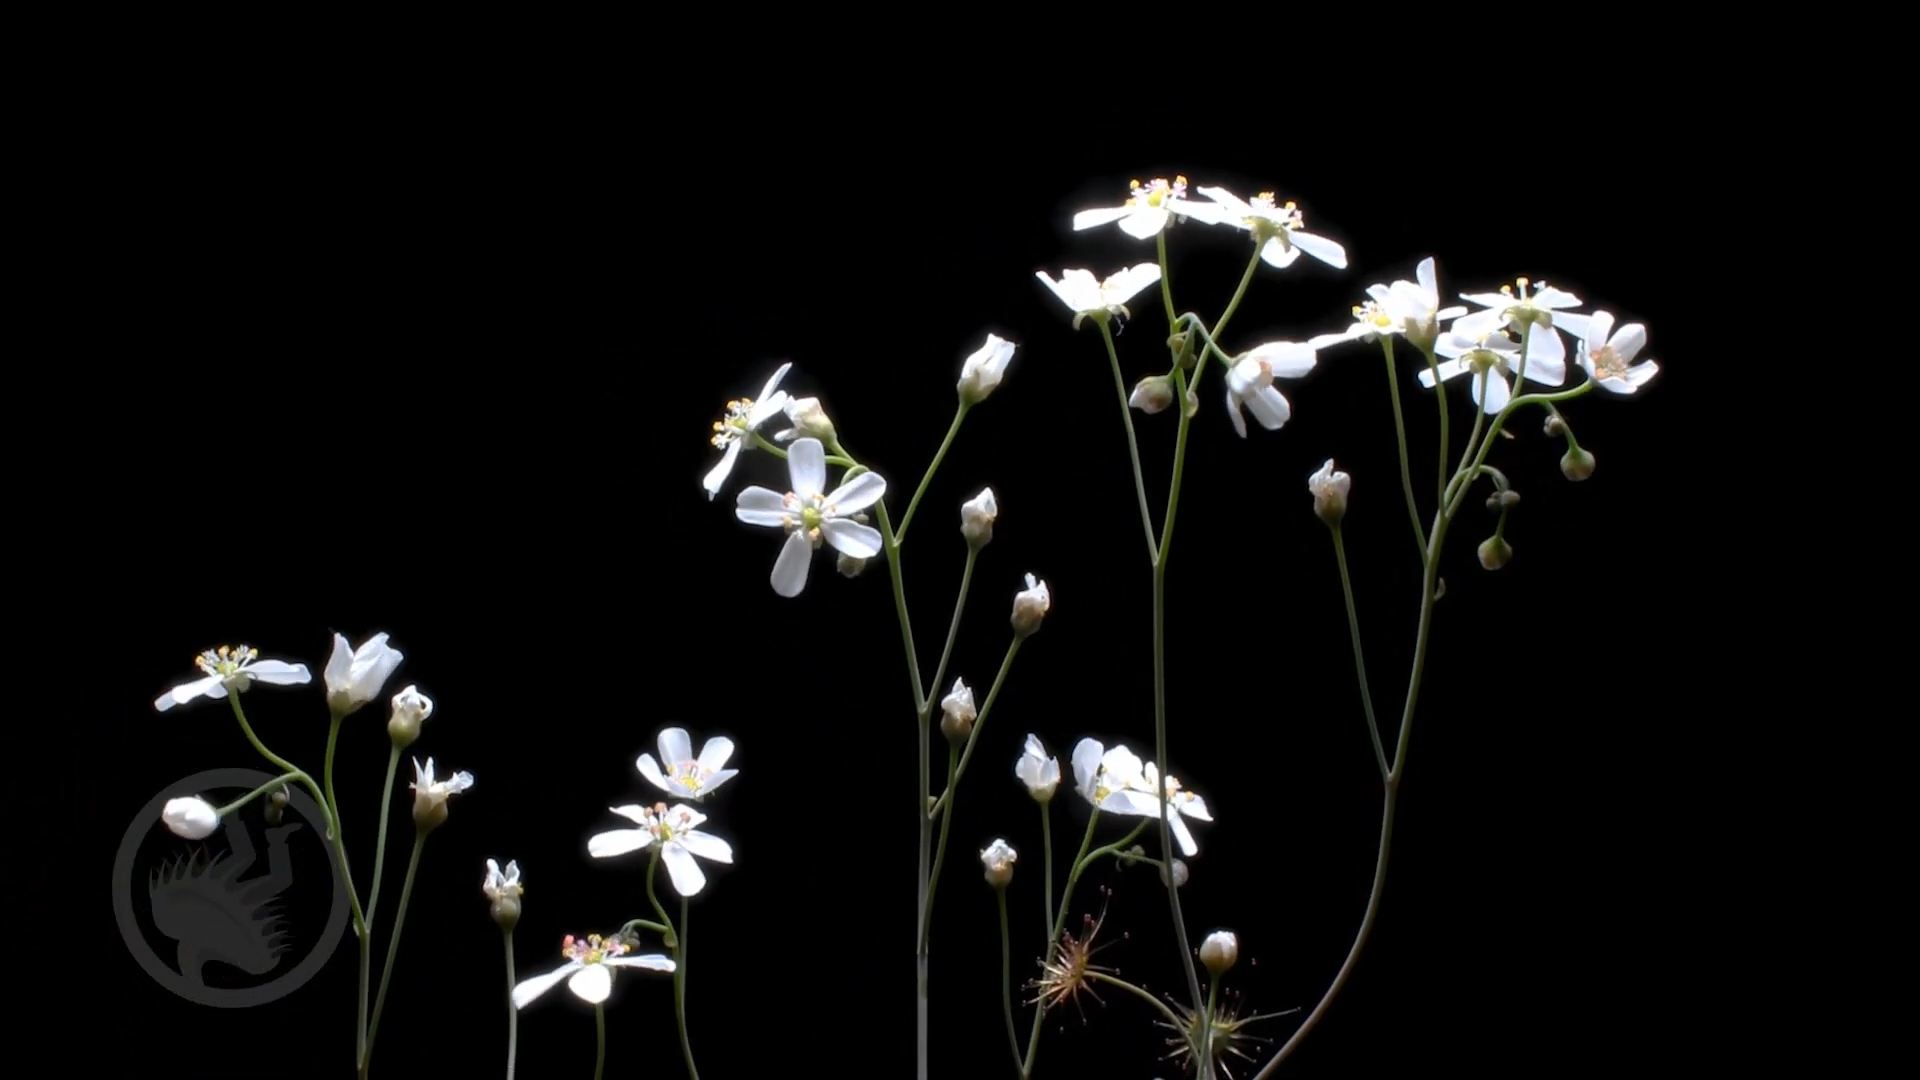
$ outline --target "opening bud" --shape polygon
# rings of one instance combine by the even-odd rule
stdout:
[[[1498,491],[1487,498],[1486,505],[1489,511],[1498,511],[1509,510],[1519,505],[1521,499],[1519,493],[1511,489]]]
[[[1315,514],[1330,527],[1338,526],[1345,515],[1351,483],[1350,474],[1335,469],[1333,459],[1328,459],[1321,468],[1309,477],[1309,490],[1313,497]]]
[[[970,734],[977,715],[972,691],[962,680],[956,679],[953,689],[941,702],[942,710],[941,731],[954,744],[963,743]]]
[[[1025,578],[1027,588],[1016,594],[1010,623],[1016,636],[1023,639],[1038,629],[1050,607],[1050,594],[1045,582],[1037,579],[1032,573],[1026,573]]]
[[[1013,865],[1017,858],[1017,852],[1003,839],[996,838],[981,853],[985,879],[996,889],[1003,889],[1010,883],[1013,873]]]
[[[1230,931],[1221,930],[1209,934],[1200,947],[1199,958],[1212,976],[1217,978],[1223,975],[1237,963],[1238,947],[1236,935]]]
[[[509,861],[504,874],[495,859],[487,859],[487,875],[483,881],[483,892],[489,901],[491,918],[505,931],[511,932],[517,922],[521,912],[520,898],[523,893],[519,869],[516,861]]]
[[[961,510],[961,531],[971,549],[976,551],[992,541],[993,526],[997,518],[997,502],[993,491],[988,486],[972,499],[963,503]]]
[[[431,714],[435,705],[431,699],[419,693],[414,685],[410,685],[392,698],[390,718],[387,727],[392,744],[399,749],[405,749],[416,741],[420,733],[421,725]]]
[[[209,803],[197,797],[171,799],[163,807],[162,820],[175,835],[188,839],[202,839],[210,835],[218,829],[220,822],[218,811]]]
[[[1150,415],[1159,413],[1174,403],[1176,392],[1172,381],[1163,375],[1143,378],[1134,388],[1128,400],[1130,406]]]
[[[794,425],[795,437],[805,437],[817,439],[825,443],[833,441],[836,434],[834,426],[816,397],[790,398],[784,407],[789,419]]]
[[[865,569],[868,559],[841,552],[837,557],[836,568],[841,575],[850,579],[858,577]]]

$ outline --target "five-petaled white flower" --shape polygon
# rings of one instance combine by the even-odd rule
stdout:
[[[990,333],[981,347],[964,360],[957,386],[959,397],[968,404],[975,404],[987,398],[999,385],[1017,348],[1015,344]]]
[[[1217,218],[1223,222],[1251,232],[1263,261],[1277,268],[1285,268],[1291,265],[1302,251],[1337,269],[1346,268],[1347,258],[1343,247],[1333,240],[1301,230],[1303,216],[1294,203],[1277,204],[1273,192],[1258,193],[1250,203],[1221,187],[1202,187],[1198,192],[1218,205]]]
[[[1528,335],[1528,366],[1542,358],[1564,362],[1566,348],[1553,328],[1558,327],[1578,336],[1586,336],[1590,316],[1567,310],[1582,304],[1577,295],[1522,277],[1516,279],[1515,286],[1502,286],[1497,293],[1461,294],[1461,298],[1484,308],[1460,316],[1450,329],[1463,337],[1476,338],[1502,328],[1511,330],[1517,339],[1522,335],[1522,328],[1530,324],[1533,328]]]
[[[569,934],[563,939],[562,956],[568,961],[555,971],[527,979],[514,987],[511,996],[516,1009],[523,1008],[565,978],[571,991],[583,1001],[597,1005],[606,1001],[610,993],[612,968],[633,967],[662,972],[674,972],[675,962],[661,954],[630,956],[631,946],[617,939],[603,939],[598,935],[591,935],[582,941]]]
[[[1311,342],[1316,348],[1348,340],[1373,341],[1385,335],[1404,335],[1419,346],[1430,347],[1438,335],[1440,323],[1457,318],[1468,311],[1462,304],[1440,308],[1434,258],[1428,256],[1416,266],[1417,283],[1401,279],[1389,285],[1374,283],[1365,289],[1370,299],[1351,309],[1355,320],[1344,332],[1314,337]]]
[[[1076,745],[1072,758],[1078,790],[1098,810],[1125,815],[1158,818],[1160,797],[1165,799],[1170,832],[1186,856],[1197,854],[1197,846],[1183,817],[1211,822],[1210,812],[1201,797],[1182,788],[1178,780],[1170,776],[1160,784],[1155,764],[1143,761],[1121,744],[1106,750],[1099,741],[1087,738]]]
[[[1638,323],[1628,323],[1614,330],[1614,316],[1609,312],[1596,309],[1577,349],[1576,359],[1579,366],[1604,389],[1621,394],[1632,394],[1658,372],[1658,363],[1650,359],[1637,364],[1632,363],[1647,341],[1646,327]]]
[[[163,712],[202,696],[214,699],[226,698],[229,690],[244,691],[255,681],[273,685],[298,685],[310,682],[310,673],[306,665],[275,660],[258,660],[258,650],[244,645],[233,647],[223,646],[203,652],[195,661],[197,667],[205,673],[204,677],[178,685],[158,697],[154,703],[156,710]]]
[[[1089,315],[1102,323],[1113,315],[1131,318],[1125,303],[1141,291],[1159,281],[1162,272],[1156,263],[1142,263],[1114,273],[1104,281],[1096,280],[1091,272],[1083,269],[1065,269],[1058,283],[1044,271],[1036,271],[1036,275],[1074,314],[1073,325],[1077,330]]]
[[[1248,432],[1241,411],[1244,406],[1266,430],[1278,430],[1290,418],[1290,406],[1287,400],[1272,384],[1274,377],[1297,378],[1305,375],[1316,365],[1316,351],[1314,345],[1280,341],[1260,345],[1242,355],[1228,372],[1226,383],[1226,405],[1235,430],[1244,439]]]
[[[1213,204],[1191,201],[1186,197],[1187,177],[1177,175],[1172,182],[1160,177],[1145,185],[1136,179],[1130,182],[1128,199],[1119,208],[1102,208],[1076,212],[1072,224],[1076,231],[1117,221],[1123,231],[1138,238],[1151,239],[1175,222],[1194,217],[1211,224],[1222,220],[1219,208]]]
[[[662,760],[657,762],[652,754],[643,752],[636,761],[637,770],[654,786],[675,796],[701,799],[737,774],[738,770],[723,768],[735,749],[734,741],[725,737],[715,737],[706,741],[697,757],[693,753],[689,732],[677,726],[660,731],[657,741]]]
[[[1024,751],[1015,766],[1016,777],[1026,786],[1031,796],[1037,801],[1043,803],[1050,801],[1060,781],[1060,766],[1057,758],[1049,755],[1044,745],[1036,735],[1030,733],[1026,739]]]
[[[718,837],[699,831],[698,827],[707,817],[684,803],[669,808],[663,803],[650,807],[631,805],[609,808],[612,812],[634,822],[640,828],[615,830],[594,835],[589,840],[589,853],[596,858],[614,857],[643,849],[658,842],[661,861],[665,864],[676,891],[683,896],[693,896],[701,891],[707,881],[694,856],[730,865],[733,860],[730,845]]]
[[[221,820],[217,809],[203,799],[196,797],[170,799],[163,808],[162,819],[172,833],[187,839],[203,839],[218,829]]]
[[[887,484],[876,472],[864,472],[824,495],[826,468],[824,447],[817,439],[802,438],[795,441],[787,454],[792,490],[783,494],[755,485],[738,493],[736,515],[743,523],[786,529],[788,536],[771,573],[772,588],[778,595],[791,598],[801,594],[807,581],[813,551],[819,547],[823,539],[844,554],[857,558],[871,558],[881,551],[881,533],[853,517],[883,497]]]
[[[751,445],[749,435],[774,416],[783,413],[788,396],[777,388],[792,363],[783,363],[768,380],[757,398],[728,401],[726,416],[713,424],[712,445],[723,448],[723,457],[704,477],[702,485],[710,501],[725,484],[742,449]]]
[[[1499,413],[1510,401],[1509,375],[1520,367],[1520,346],[1502,331],[1495,330],[1476,338],[1469,338],[1454,330],[1442,335],[1435,345],[1436,354],[1450,358],[1433,367],[1417,370],[1417,377],[1423,386],[1433,388],[1437,377],[1441,382],[1471,371],[1472,397],[1488,415]],[[1530,334],[1525,378],[1545,385],[1558,386],[1564,382],[1566,373],[1563,346],[1554,330],[1547,328]]]
[[[324,672],[324,681],[328,691],[328,706],[335,716],[344,716],[358,710],[380,693],[386,681],[404,658],[403,653],[387,645],[389,634],[382,632],[373,636],[356,649],[351,647],[343,634],[335,633],[332,653]]]

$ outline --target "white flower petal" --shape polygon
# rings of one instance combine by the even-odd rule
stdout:
[[[1170,219],[1169,212],[1163,208],[1150,206],[1132,207],[1132,212],[1118,220],[1119,227],[1130,235],[1143,239],[1153,238],[1167,227]]]
[[[678,840],[687,850],[698,857],[721,863],[731,864],[733,860],[732,850],[728,842],[714,835],[698,831],[690,831],[679,834]]]
[[[776,397],[775,392],[779,384],[791,367],[791,362],[785,362],[780,365],[764,385],[760,394],[756,400],[756,405],[763,404]],[[784,399],[774,406],[775,411],[784,405]]]
[[[552,972],[526,979],[515,986],[512,992],[512,1001],[516,1009],[522,1008],[545,993],[569,975],[581,969],[584,965],[580,960],[572,960]]]
[[[1248,410],[1262,426],[1268,430],[1277,430],[1284,425],[1290,416],[1290,406],[1286,398],[1278,391],[1270,386],[1261,388],[1245,401]]]
[[[703,889],[706,879],[694,857],[680,842],[669,842],[662,847],[661,856],[676,892],[685,897],[696,895]]]
[[[643,849],[653,841],[653,833],[643,828],[614,830],[597,834],[589,838],[589,854],[596,858],[615,857]]]
[[[672,768],[694,759],[690,736],[684,728],[670,727],[661,731],[657,738],[657,746],[667,767]]]
[[[662,972],[674,972],[676,963],[666,956],[659,954],[644,954],[604,958],[601,963],[610,967],[633,967]]]
[[[1248,433],[1241,411],[1241,400],[1229,386],[1225,395],[1226,404],[1233,427],[1240,438],[1246,438]]]
[[[730,475],[744,443],[738,438],[727,442],[721,459],[703,478],[702,485],[710,501],[717,495]]]
[[[154,703],[156,710],[164,712],[176,705],[182,705],[201,696],[216,698],[224,697],[226,692],[221,685],[223,679],[219,676],[209,676],[187,683],[178,685],[157,698]]]
[[[705,743],[698,757],[698,763],[704,771],[720,772],[735,750],[735,743],[728,737],[713,737]]]
[[[299,685],[308,683],[311,678],[309,670],[304,664],[292,663],[276,660],[261,660],[247,666],[245,672],[257,681],[271,685]]]
[[[1268,239],[1261,249],[1260,254],[1263,261],[1278,269],[1285,269],[1298,259],[1301,251],[1284,243],[1276,237]]]
[[[650,753],[642,753],[636,762],[636,767],[642,776],[656,787],[674,794],[680,794],[674,784],[663,772],[661,768]]]
[[[1315,234],[1298,231],[1292,231],[1289,238],[1294,246],[1334,268],[1343,269],[1347,267],[1347,257],[1343,247],[1336,242]]]
[[[568,980],[569,989],[584,1001],[596,1005],[604,1003],[610,995],[612,979],[610,970],[602,963],[586,964]]]
[[[878,531],[870,527],[843,518],[832,518],[822,521],[820,528],[826,540],[841,552],[857,558],[872,558],[880,553],[883,538]]]
[[[635,804],[629,804],[610,808],[610,812],[643,826],[649,822],[649,812],[646,807]]]
[[[1072,228],[1077,231],[1095,227],[1117,221],[1133,213],[1134,207],[1123,206],[1115,208],[1102,208],[1077,212],[1072,219]]]
[[[879,474],[868,471],[843,484],[825,497],[825,501],[835,514],[850,514],[869,507],[884,495],[887,483]]]
[[[1168,826],[1183,855],[1191,857],[1197,854],[1197,846],[1189,828],[1178,812],[1168,812]],[[1152,812],[1156,817],[1159,812],[1157,808]]]
[[[738,493],[736,515],[739,520],[747,524],[770,527],[782,527],[791,515],[783,495],[761,486],[751,486]]]
[[[807,580],[812,559],[812,545],[802,532],[797,530],[789,534],[778,556],[771,575],[771,584],[776,594],[788,598],[796,597],[803,591]]]
[[[792,491],[804,498],[825,493],[825,452],[821,442],[813,437],[795,440],[788,452],[788,460]]]
[[[1266,360],[1274,378],[1299,378],[1311,372],[1317,361],[1316,350],[1309,344],[1281,341],[1263,343],[1248,351],[1241,359]]]

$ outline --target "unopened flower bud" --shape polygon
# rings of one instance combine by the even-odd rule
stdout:
[[[1017,347],[1014,344],[989,333],[984,345],[964,360],[957,388],[961,400],[968,405],[976,404],[990,395],[1000,383]]]
[[[290,799],[290,794],[283,784],[274,788],[267,796],[267,804],[263,813],[266,823],[270,826],[277,826],[282,823],[284,816],[284,810]]]
[[[1194,348],[1195,338],[1190,332],[1181,332],[1168,336],[1167,345],[1176,365],[1185,370],[1192,370],[1197,354]]]
[[[1342,471],[1335,470],[1333,459],[1328,459],[1320,469],[1309,477],[1309,488],[1313,497],[1315,514],[1330,527],[1338,526],[1345,515],[1351,483],[1350,475]]]
[[[838,555],[836,566],[839,573],[848,578],[856,578],[863,572],[869,560],[842,552]]]
[[[1185,886],[1189,878],[1189,871],[1186,863],[1182,860],[1177,858],[1171,861],[1173,883],[1176,888]],[[1160,879],[1164,885],[1167,880],[1167,873],[1163,867],[1160,873]]]
[[[972,690],[960,679],[956,679],[953,689],[941,702],[942,711],[941,730],[948,739],[956,744],[963,743],[969,735],[977,715]]]
[[[997,502],[992,488],[983,488],[974,498],[963,503],[961,510],[961,530],[971,550],[977,551],[992,541],[993,527],[997,517]]]
[[[789,398],[784,408],[789,419],[794,425],[796,437],[808,437],[831,443],[837,433],[832,422],[825,412],[817,397]]]
[[[1027,588],[1017,593],[1015,598],[1010,622],[1016,637],[1023,639],[1037,630],[1050,608],[1050,594],[1045,582],[1037,579],[1032,573],[1026,573],[1025,578]]]
[[[1128,399],[1130,406],[1150,415],[1159,413],[1174,403],[1176,392],[1172,381],[1165,376],[1150,376],[1139,380]]]
[[[1561,415],[1557,411],[1549,413],[1543,427],[1544,434],[1549,437],[1563,437],[1568,427]]]
[[[417,758],[413,761],[416,777],[411,787],[415,794],[413,814],[417,830],[427,832],[445,823],[448,815],[448,801],[451,796],[469,789],[474,781],[471,774],[463,771],[441,781],[435,781],[433,759],[429,758],[424,769]]]
[[[520,899],[523,893],[519,869],[516,861],[509,861],[504,875],[495,859],[486,859],[487,873],[483,883],[483,892],[489,901],[491,918],[504,930],[510,932],[517,922],[521,912]]]
[[[1483,567],[1488,570],[1497,570],[1506,565],[1512,557],[1512,549],[1502,537],[1496,535],[1479,544],[1478,557]]]
[[[1223,975],[1237,963],[1238,949],[1237,936],[1230,931],[1214,931],[1206,937],[1199,951],[1199,958],[1212,976],[1217,978]]]
[[[392,698],[390,718],[387,726],[391,742],[396,749],[405,749],[418,739],[422,722],[431,715],[435,704],[431,699],[419,693],[414,685],[410,685]]]
[[[209,803],[197,797],[171,799],[163,807],[162,820],[174,834],[187,839],[202,839],[210,835],[218,829],[220,822],[218,811]]]
[[[1571,481],[1583,481],[1592,477],[1595,467],[1595,457],[1589,452],[1577,446],[1567,451],[1560,461],[1561,472]]]
[[[1521,501],[1519,493],[1511,489],[1494,492],[1486,501],[1487,510],[1496,512],[1504,510],[1509,510],[1517,506]]]
[[[1003,889],[1010,883],[1013,873],[1013,865],[1017,858],[1017,852],[1003,839],[996,838],[980,853],[987,882],[996,889]]]

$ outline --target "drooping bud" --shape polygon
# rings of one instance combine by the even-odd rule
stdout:
[[[1486,500],[1487,510],[1495,512],[1509,510],[1519,505],[1521,498],[1518,492],[1511,489],[1505,489],[1496,492]]]
[[[1127,400],[1130,406],[1150,415],[1159,413],[1174,403],[1176,392],[1174,385],[1168,377],[1162,375],[1143,378],[1137,383]]]
[[[1560,461],[1561,472],[1571,481],[1577,482],[1587,480],[1593,475],[1596,463],[1594,455],[1580,447],[1576,446],[1567,451]]]
[[[1478,556],[1482,566],[1488,570],[1497,570],[1505,566],[1512,558],[1512,549],[1501,536],[1495,535],[1480,544],[1478,548]]]
[[[996,838],[980,853],[987,882],[996,889],[1003,889],[1010,883],[1013,873],[1013,865],[1017,858],[1017,852],[1003,839]]]
[[[282,783],[268,793],[264,817],[268,826],[278,826],[283,822],[284,811],[290,800],[290,793]]]
[[[170,799],[163,807],[162,820],[174,834],[187,839],[203,839],[217,830],[221,821],[217,809],[203,799],[196,797]]]
[[[1045,582],[1037,579],[1032,573],[1026,573],[1025,578],[1027,588],[1017,593],[1015,598],[1010,622],[1016,637],[1022,639],[1029,636],[1039,628],[1050,607],[1050,594]]]
[[[963,744],[970,734],[977,715],[972,690],[960,679],[956,679],[952,690],[941,702],[942,712],[941,731],[954,744]]]
[[[1350,475],[1342,471],[1335,470],[1333,460],[1329,459],[1309,479],[1309,489],[1313,497],[1315,514],[1330,527],[1337,527],[1345,515],[1351,483]]]
[[[1237,963],[1238,949],[1237,937],[1233,932],[1222,930],[1208,934],[1198,952],[1202,963],[1213,977],[1217,978],[1223,975]]]
[[[961,530],[970,548],[976,552],[992,541],[994,523],[997,518],[997,502],[992,488],[984,488],[974,498],[963,503],[961,510]]]
[[[432,714],[434,704],[431,699],[419,693],[414,685],[410,685],[392,698],[390,718],[387,726],[391,742],[395,748],[404,750],[417,740],[422,723]]]
[[[1549,437],[1563,437],[1568,427],[1561,415],[1556,411],[1549,413],[1543,427],[1544,434]]]
[[[1194,347],[1196,340],[1192,332],[1180,332],[1168,336],[1167,345],[1176,365],[1183,369],[1192,371],[1198,354]]]

